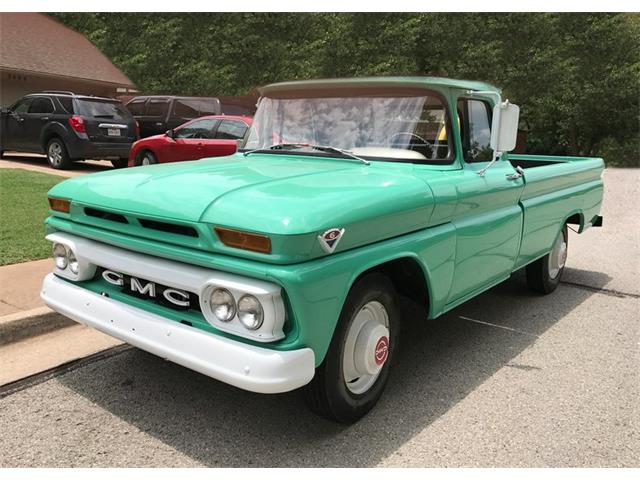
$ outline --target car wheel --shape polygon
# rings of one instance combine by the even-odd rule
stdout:
[[[64,143],[61,139],[55,137],[50,139],[47,145],[46,152],[48,162],[51,167],[55,169],[66,169],[70,167],[72,163]]]
[[[566,224],[559,234],[553,246],[552,250],[548,254],[525,267],[528,287],[537,293],[548,294],[554,291],[559,284],[563,273],[567,257],[568,245],[568,232]]]
[[[128,159],[126,158],[122,158],[118,159],[110,160],[114,168],[118,169],[127,167],[128,163]]]
[[[381,274],[373,273],[363,278],[353,286],[345,302],[328,351],[323,362],[316,370],[314,378],[305,388],[305,395],[310,408],[323,417],[342,423],[353,423],[370,411],[379,399],[387,383],[391,363],[397,344],[399,330],[400,316],[394,287],[387,277]]]
[[[155,156],[152,152],[148,151],[144,151],[140,156],[139,163],[137,164],[142,165],[149,165],[156,164],[157,160]]]

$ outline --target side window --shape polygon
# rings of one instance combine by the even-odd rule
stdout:
[[[217,121],[214,119],[205,119],[201,120],[195,121],[175,131],[175,138],[188,139],[213,139],[213,129]]]
[[[145,111],[145,104],[146,100],[142,99],[143,100],[136,100],[132,101],[126,105],[126,107],[130,112],[132,115],[136,116],[140,116],[144,115]]]
[[[169,105],[169,99],[150,99],[147,104],[146,115],[154,117],[164,117],[168,111]]]
[[[73,103],[73,99],[70,97],[65,97],[59,96],[61,97],[57,97],[57,99],[60,104],[65,112],[68,113],[73,114],[74,112]]]
[[[458,103],[458,114],[460,117],[463,149],[464,153],[464,157],[467,162],[482,162],[491,160],[492,152],[490,145],[491,131],[491,110],[489,105],[484,101],[469,99],[461,99]]]
[[[174,111],[173,116],[181,118],[188,119],[196,118],[200,116],[198,106],[199,106],[197,101],[190,100],[186,99],[176,99],[174,102]]]
[[[23,100],[22,100],[13,106],[12,109],[13,112],[18,114],[22,114],[27,113],[29,107],[32,102],[32,98],[28,98]]]
[[[54,112],[54,107],[52,102],[49,98],[45,97],[39,97],[34,99],[29,108],[28,113],[50,113]]]
[[[213,100],[201,100],[199,103],[199,111],[201,116],[209,115],[213,115],[221,113],[221,110],[217,101]]]
[[[220,124],[216,133],[215,138],[220,139],[226,139],[235,140],[244,138],[246,132],[248,127],[244,122],[231,120],[223,120]]]

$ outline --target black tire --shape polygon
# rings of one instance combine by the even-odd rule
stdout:
[[[156,156],[151,151],[147,150],[145,150],[138,155],[138,159],[137,160],[136,165],[140,166],[143,165],[150,165],[158,163],[157,160]]]
[[[61,170],[70,168],[72,162],[70,158],[66,147],[63,141],[57,137],[53,137],[47,142],[46,151],[47,161],[52,168]]]
[[[387,277],[377,272],[365,276],[353,286],[346,299],[328,351],[323,362],[316,370],[314,378],[305,388],[305,397],[310,408],[318,414],[330,420],[346,424],[354,423],[370,411],[381,397],[389,376],[390,366],[393,360],[399,336],[400,312],[394,287]],[[365,305],[373,301],[378,302],[384,306],[389,321],[388,355],[375,381],[368,390],[361,394],[354,394],[347,386],[343,370],[343,356],[349,330],[357,315]]]
[[[0,159],[4,158],[4,151],[2,150],[0,150]]]
[[[550,269],[550,258],[553,254],[553,250],[548,254],[526,266],[526,273],[527,283],[530,289],[537,293],[544,294],[550,294],[556,289],[560,282],[564,269],[564,260],[562,266],[554,277]],[[554,243],[554,247],[562,235],[567,249],[568,247],[568,232],[566,224],[561,231],[558,238]],[[566,261],[566,252],[565,259]]]
[[[121,158],[117,159],[111,160],[112,166],[113,164],[113,168],[118,169],[127,167],[128,163],[128,159],[126,158]]]

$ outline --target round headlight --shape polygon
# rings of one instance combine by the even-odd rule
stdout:
[[[68,263],[68,255],[66,247],[62,244],[56,242],[53,246],[53,256],[55,264],[58,269],[63,270],[67,267]]]
[[[210,307],[212,312],[219,321],[228,322],[234,318],[236,311],[236,304],[233,295],[228,290],[221,288],[216,288],[211,292],[210,299]]]
[[[72,273],[77,274],[79,269],[78,261],[74,253],[70,248],[68,251],[68,264],[69,268]]]
[[[238,302],[238,316],[240,321],[244,327],[250,330],[256,330],[261,327],[264,319],[263,309],[258,299],[251,295],[243,295]]]

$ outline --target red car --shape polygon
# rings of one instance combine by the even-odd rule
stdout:
[[[129,153],[129,166],[150,165],[150,164],[194,160],[209,157],[232,155],[237,150],[237,140],[243,138],[252,121],[251,117],[239,116],[213,115],[198,118],[190,121],[166,133],[145,138],[137,141],[133,144]]]

